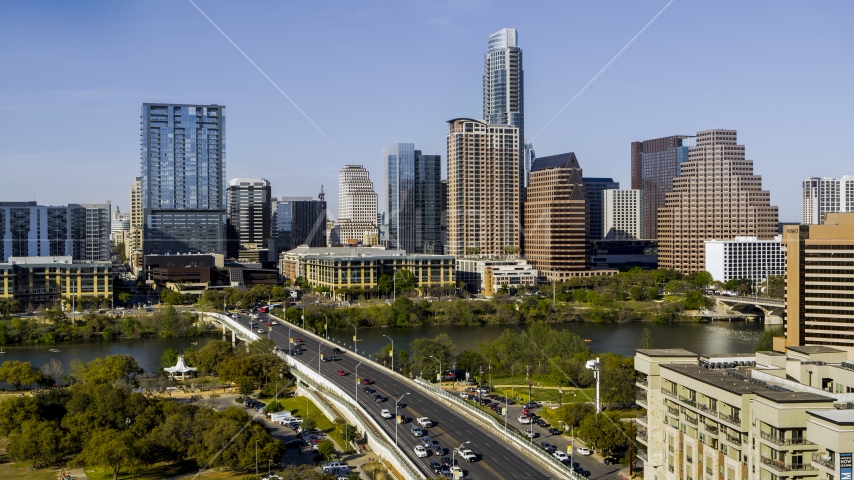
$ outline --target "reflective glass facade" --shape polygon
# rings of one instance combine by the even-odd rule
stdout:
[[[143,248],[145,254],[185,253],[195,252],[225,253],[225,107],[218,105],[143,104],[141,120],[142,142],[141,148],[142,204],[145,220]],[[184,211],[184,214],[173,214],[169,211]],[[191,219],[200,221],[195,225]],[[216,222],[223,222],[217,228]]]
[[[383,149],[383,159],[386,169],[386,191],[383,199],[385,213],[388,219],[388,244],[390,248],[402,249],[412,253],[440,253],[444,250],[441,245],[441,157],[437,155],[424,155],[410,143],[398,143]]]

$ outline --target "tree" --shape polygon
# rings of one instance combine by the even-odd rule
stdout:
[[[7,450],[10,458],[17,461],[34,460],[47,465],[52,465],[62,458],[64,452],[61,446],[64,434],[56,423],[47,421],[40,421],[32,419],[24,422],[19,433],[12,434]]]
[[[657,286],[651,286],[646,289],[646,295],[649,300],[657,300],[660,298],[659,289]]]
[[[329,461],[337,457],[337,453],[334,445],[330,440],[326,439],[318,443],[317,447],[317,451],[322,457],[323,455],[324,460]]]
[[[641,333],[639,348],[644,349],[651,349],[655,348],[654,345],[654,339],[651,331],[648,327],[644,327]]]
[[[356,436],[356,432],[357,432],[355,427],[348,424],[343,424],[341,427],[341,438],[346,442],[350,442],[354,440]]]
[[[97,358],[85,364],[82,374],[82,380],[86,382],[101,383],[99,384],[108,383],[121,379],[127,379],[132,375],[137,375],[143,373],[143,370],[132,356],[124,354],[117,354],[101,358]]]
[[[178,351],[170,347],[165,350],[161,356],[160,360],[160,364],[161,368],[165,368],[175,366],[177,363]]]
[[[51,380],[51,382],[59,384],[61,381],[64,371],[63,367],[62,362],[55,358],[52,358],[49,362],[41,367],[41,371],[44,377]]]
[[[393,284],[393,280],[391,276],[387,274],[383,274],[379,276],[377,286],[378,292],[382,294],[387,295],[392,292]]]
[[[685,308],[689,310],[697,310],[701,308],[707,308],[712,306],[713,301],[698,291],[690,291],[685,294]]]
[[[634,362],[633,357],[625,357],[615,354],[605,354],[601,360],[601,367],[600,387],[602,400],[606,403],[629,404],[635,402],[635,393]]]
[[[407,292],[413,289],[415,284],[415,278],[413,274],[410,270],[404,269],[400,269],[395,272],[394,280],[396,292],[399,293]]]
[[[635,301],[640,301],[644,299],[645,293],[643,288],[639,285],[635,285],[629,288],[629,296]]]
[[[581,289],[577,289],[573,291],[572,296],[574,301],[579,303],[586,302],[587,300],[587,290]]]
[[[188,361],[197,368],[200,373],[208,374],[217,372],[221,363],[230,358],[233,354],[233,349],[231,344],[227,342],[219,340],[215,340],[205,346],[187,357]]]
[[[565,430],[573,427],[578,428],[580,425],[583,419],[590,415],[594,414],[595,410],[592,404],[588,403],[575,403],[565,405],[555,410],[555,416],[557,420],[563,423]]]
[[[252,378],[247,376],[238,378],[237,382],[239,389],[240,395],[251,395],[255,387],[254,382]]]
[[[264,409],[265,413],[271,413],[280,412],[284,410],[283,405],[278,400],[275,400],[268,402]]]
[[[315,429],[316,427],[316,423],[315,419],[307,418],[302,421],[301,428],[305,431],[311,431]],[[307,411],[306,414],[308,413]]]
[[[0,367],[0,381],[7,383],[13,386],[15,390],[19,390],[22,385],[28,385],[37,383],[42,379],[42,375],[39,370],[32,366],[30,362],[21,362],[17,360],[5,361]]]
[[[121,467],[141,464],[142,449],[130,432],[126,430],[122,431],[106,428],[95,431],[78,456],[71,463],[80,466],[101,466],[113,469],[113,480],[117,480]]]
[[[700,271],[695,274],[693,280],[694,285],[700,289],[704,289],[710,285],[714,280],[713,276],[709,272],[705,271]]]
[[[627,440],[623,431],[619,426],[619,416],[606,413],[587,415],[581,422],[579,432],[579,436],[590,448],[604,452],[610,452],[627,444]]]
[[[783,336],[784,334],[782,328],[770,328],[772,329],[767,329],[762,332],[756,342],[754,349],[755,352],[764,351],[773,351],[773,338],[776,337]]]

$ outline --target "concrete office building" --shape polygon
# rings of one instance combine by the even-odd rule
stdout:
[[[399,143],[384,148],[382,160],[385,167],[386,188],[383,197],[383,210],[387,216],[388,231],[386,240],[389,248],[405,250],[414,253],[443,254],[441,239],[441,157],[437,155],[424,155],[410,143]]]
[[[317,200],[307,197],[283,197],[278,200],[277,205],[276,247],[278,252],[285,252],[295,248],[300,245],[306,245],[312,247],[326,247],[326,227],[327,217],[326,202],[322,193]]]
[[[605,240],[632,240],[641,238],[641,199],[640,190],[634,189],[630,190],[614,189],[603,190],[603,227]]]
[[[598,240],[603,239],[605,235],[604,224],[604,191],[610,189],[620,189],[619,182],[615,182],[612,178],[587,177],[582,179],[585,187],[589,218],[588,240]]]
[[[825,213],[836,212],[854,212],[854,176],[847,175],[839,179],[828,177],[810,177],[802,182],[802,224],[822,224]]]
[[[762,189],[762,178],[753,174],[753,162],[745,159],[744,146],[737,143],[735,130],[716,129],[698,132],[696,146],[689,147],[689,160],[681,164],[681,175],[673,180],[673,190],[665,195],[665,205],[658,212],[659,266],[676,270],[688,274],[703,270],[705,266],[705,240],[729,240],[739,236],[752,236],[762,240],[770,240],[777,236],[778,208],[770,205],[770,193]]]
[[[587,241],[588,215],[585,188],[582,182],[582,170],[574,153],[556,155],[537,158],[532,168],[530,184],[527,189],[526,200],[524,204],[524,256],[534,269],[546,271],[566,271],[585,270],[588,266]]]
[[[717,240],[705,241],[705,271],[711,273],[714,279],[725,283],[730,280],[745,279],[750,279],[757,285],[761,284],[767,280],[769,276],[786,276],[786,255],[782,248],[781,236],[777,236],[770,240],[760,240],[756,237],[736,237],[732,240]]]
[[[119,234],[130,231],[130,214],[122,214],[118,206],[116,206],[110,224],[110,239],[115,243],[120,235]],[[125,235],[121,235],[121,239],[125,239]]]
[[[782,240],[786,256],[786,307],[787,312],[785,346],[831,346],[847,351],[850,358],[854,359],[854,261],[854,213],[826,213],[823,225],[785,225]],[[776,343],[775,348],[784,348]]]
[[[0,262],[6,262],[11,257],[69,256],[75,261],[110,261],[111,208],[110,203],[102,204],[70,204],[66,206],[40,206],[34,201],[27,202],[0,202]]]
[[[491,125],[479,120],[460,118],[449,121],[448,141],[448,253],[458,257],[471,253],[492,257],[518,254],[521,245],[520,230],[521,167],[519,129],[510,125]]]
[[[142,258],[142,242],[143,220],[142,197],[142,178],[137,176],[130,188],[130,222],[129,241],[126,245],[126,255],[134,268],[141,268],[141,262],[138,266],[136,260]],[[135,254],[139,251],[139,255]]]
[[[240,245],[251,243],[265,245],[272,238],[271,187],[268,180],[260,178],[236,178],[228,181],[227,196],[227,210],[229,222],[236,231]]]
[[[641,218],[640,239],[657,239],[657,228],[658,208],[665,206],[665,194],[671,191],[673,179],[681,174],[681,164],[688,160],[689,140],[694,136],[678,135],[631,143],[631,189],[640,190],[641,206]]]
[[[506,284],[510,287],[516,287],[524,285],[536,285],[542,274],[524,259],[488,260],[473,258],[457,258],[456,263],[456,279],[464,283],[468,291],[475,293],[483,292],[487,296],[492,296],[501,286]]]
[[[144,103],[142,107],[141,123],[142,141],[141,152],[142,178],[143,237],[142,246],[144,255],[200,252],[225,254],[226,248],[225,142],[225,107],[220,105],[189,105]]]
[[[374,244],[378,235],[378,210],[377,195],[374,190],[368,171],[361,165],[347,165],[339,173],[339,217],[333,225],[329,235],[329,241],[331,245],[356,243],[369,244]]]
[[[713,354],[699,355],[680,349],[639,349],[635,357],[635,368],[638,374],[638,403],[647,410],[647,416],[637,418],[637,442],[645,448],[637,454],[644,462],[644,478],[666,480],[689,479],[762,480],[793,478],[808,480],[835,480],[844,477],[850,467],[851,440],[854,435],[854,411],[850,407],[854,394],[854,364],[848,363],[844,351],[828,347],[795,347],[789,348],[785,354],[774,351],[736,354]]]

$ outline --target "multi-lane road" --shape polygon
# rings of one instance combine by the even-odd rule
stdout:
[[[478,460],[474,462],[461,461],[457,454],[456,462],[466,473],[466,479],[541,479],[556,478],[551,471],[502,441],[496,433],[468,419],[385,369],[374,364],[372,360],[347,351],[342,354],[333,353],[333,349],[341,347],[331,342],[317,341],[295,326],[284,324],[268,327],[256,320],[253,329],[261,336],[269,336],[283,351],[288,352],[289,334],[295,338],[302,338],[303,353],[293,358],[320,373],[325,378],[351,395],[374,417],[390,436],[413,461],[420,465],[430,478],[434,476],[430,462],[440,462],[443,456],[451,457],[454,449],[461,444],[478,454]],[[427,416],[435,425],[426,429],[426,435],[439,444],[439,448],[429,448],[430,455],[426,458],[416,458],[414,447],[422,444],[422,438],[414,436],[410,430],[416,419]],[[404,424],[398,424],[395,435],[395,419],[384,419],[380,413],[383,408],[395,414],[395,400],[405,395],[400,403],[405,405],[398,413],[412,420]],[[356,367],[359,362],[358,376],[376,382],[369,386],[388,400],[376,403],[373,394],[363,393],[363,386],[356,383]],[[237,315],[237,322],[249,327],[250,319],[247,315]],[[341,360],[326,362],[318,361],[321,353],[328,357],[335,356]],[[347,372],[347,376],[338,376],[339,371]],[[265,315],[261,314],[260,320],[265,320]],[[258,333],[260,327],[265,333]]]

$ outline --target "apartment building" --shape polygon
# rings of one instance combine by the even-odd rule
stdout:
[[[673,179],[672,191],[665,194],[665,204],[658,211],[659,267],[674,269],[687,274],[703,270],[705,266],[705,240],[728,240],[740,236],[754,236],[761,240],[772,239],[777,234],[778,208],[770,205],[770,193],[762,188],[762,178],[753,173],[753,161],[745,159],[745,147],[738,144],[736,130],[715,129],[698,132],[695,146],[689,147],[688,160],[681,164],[681,175]]]
[[[235,230],[240,244],[266,244],[272,237],[271,186],[268,180],[261,178],[236,178],[228,181],[227,194],[227,210],[229,223]]]
[[[10,257],[6,263],[0,263],[0,298],[19,300],[23,307],[31,311],[37,308],[60,308],[63,300],[71,304],[72,298],[84,305],[89,304],[108,306],[112,298],[112,263],[108,261],[76,261],[70,256],[41,256],[37,257]]]
[[[608,189],[603,191],[603,228],[605,240],[635,240],[641,238],[641,192],[637,189]]]
[[[854,213],[827,213],[822,225],[785,225],[782,237],[787,266],[786,287],[787,312],[785,346],[798,346],[821,345],[832,346],[849,352],[849,358],[854,359],[854,264]],[[784,345],[775,344],[775,348],[783,349]]]
[[[604,191],[610,189],[620,189],[620,184],[611,178],[593,177],[584,177],[582,180],[585,190],[589,217],[588,240],[593,241],[603,239],[605,234],[604,225]]]
[[[781,480],[786,478],[826,480],[845,478],[843,468],[850,465],[850,457],[840,457],[852,450],[854,390],[854,364],[846,362],[846,352],[830,347],[790,347],[787,353],[765,352],[738,354],[699,355],[680,349],[638,349],[634,363],[638,374],[638,403],[647,409],[648,415],[637,419],[638,429],[637,441],[644,449],[638,455],[644,462],[645,478],[652,480]]]
[[[847,175],[839,179],[828,177],[810,177],[802,182],[802,224],[822,224],[825,213],[840,212],[854,212],[854,176]]]
[[[494,258],[509,255],[517,255],[521,246],[520,230],[521,214],[521,178],[522,172],[520,136],[519,128],[512,125],[496,125],[464,117],[448,121],[447,150],[448,172],[448,254],[460,257],[470,252]]]
[[[373,183],[370,179],[369,173],[362,165],[346,165],[339,173],[339,218],[334,223],[329,236],[330,245],[355,243],[374,244],[373,240],[378,234],[377,212],[378,208],[378,199],[373,187]]]
[[[735,279],[750,279],[757,285],[766,281],[769,276],[786,276],[786,255],[782,248],[782,237],[778,235],[771,240],[760,240],[756,237],[737,237],[733,240],[711,240],[705,242],[705,270],[712,274],[714,280],[725,282]]]

